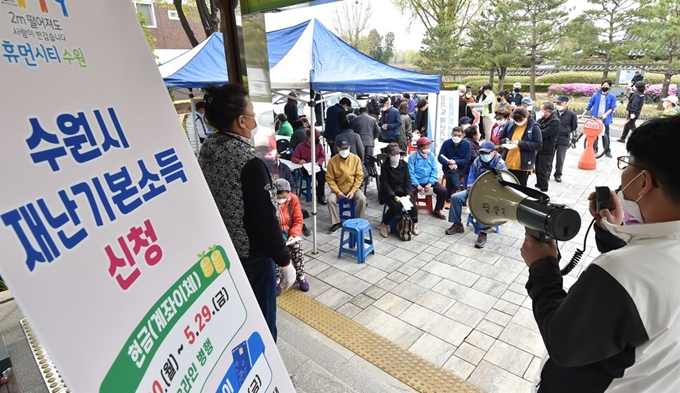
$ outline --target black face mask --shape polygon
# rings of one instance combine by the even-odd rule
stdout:
[[[498,102],[501,102],[501,98],[499,96],[497,99]]]
[[[514,92],[519,93],[521,89],[520,88],[516,88],[515,87]]]
[[[609,87],[603,87],[600,89],[604,92],[608,92],[609,91]]]

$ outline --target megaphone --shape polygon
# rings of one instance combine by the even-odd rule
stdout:
[[[563,205],[550,203],[549,196],[536,190],[520,185],[516,177],[510,172],[493,168],[477,178],[469,191],[469,208],[474,218],[480,223],[490,227],[502,225],[509,221],[515,221],[525,226],[527,232],[541,241],[547,241],[551,239],[566,241],[573,239],[579,232],[581,225],[581,218],[578,212]]]

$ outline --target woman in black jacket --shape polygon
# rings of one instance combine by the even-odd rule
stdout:
[[[645,96],[644,94],[646,87],[645,82],[639,81],[634,84],[636,91],[630,95],[627,106],[628,118],[624,126],[622,135],[618,142],[625,143],[629,132],[632,132],[636,130],[636,121],[639,117],[644,103]]]
[[[502,144],[516,145],[516,148],[508,149],[504,149],[503,158],[506,162],[507,168],[519,181],[521,185],[526,186],[529,176],[534,168],[536,152],[542,147],[542,135],[539,125],[533,119],[529,117],[529,112],[524,108],[518,108],[513,111],[513,120],[505,127],[500,136],[500,140]]]
[[[401,197],[410,197],[412,194],[412,186],[408,164],[400,158],[403,152],[399,147],[397,143],[392,142],[386,147],[386,151],[388,158],[381,166],[380,178],[379,203],[388,205],[388,209],[383,218],[380,228],[381,236],[388,237],[388,228],[390,221],[400,213],[402,208],[400,201]],[[412,232],[413,235],[418,235],[420,231],[417,224],[418,220],[416,203],[415,202],[409,212],[413,223]]]
[[[428,133],[428,101],[425,99],[420,99],[417,105],[417,111],[415,119],[415,124],[412,128],[413,132],[419,132],[420,137],[427,137]]]

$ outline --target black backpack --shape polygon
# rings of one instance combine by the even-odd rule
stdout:
[[[412,223],[410,216],[406,212],[402,212],[400,217],[397,223],[397,233],[399,237],[402,241],[411,241]]]

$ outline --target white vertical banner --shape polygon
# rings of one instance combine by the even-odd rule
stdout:
[[[435,146],[439,149],[445,140],[450,138],[453,127],[458,126],[458,117],[460,96],[458,91],[440,91],[437,103],[436,111],[437,117],[435,127],[435,132],[432,138],[435,142]]]
[[[129,0],[0,0],[1,81],[0,208],[1,275],[73,392],[188,392],[293,392],[293,388],[215,204],[178,119]]]

